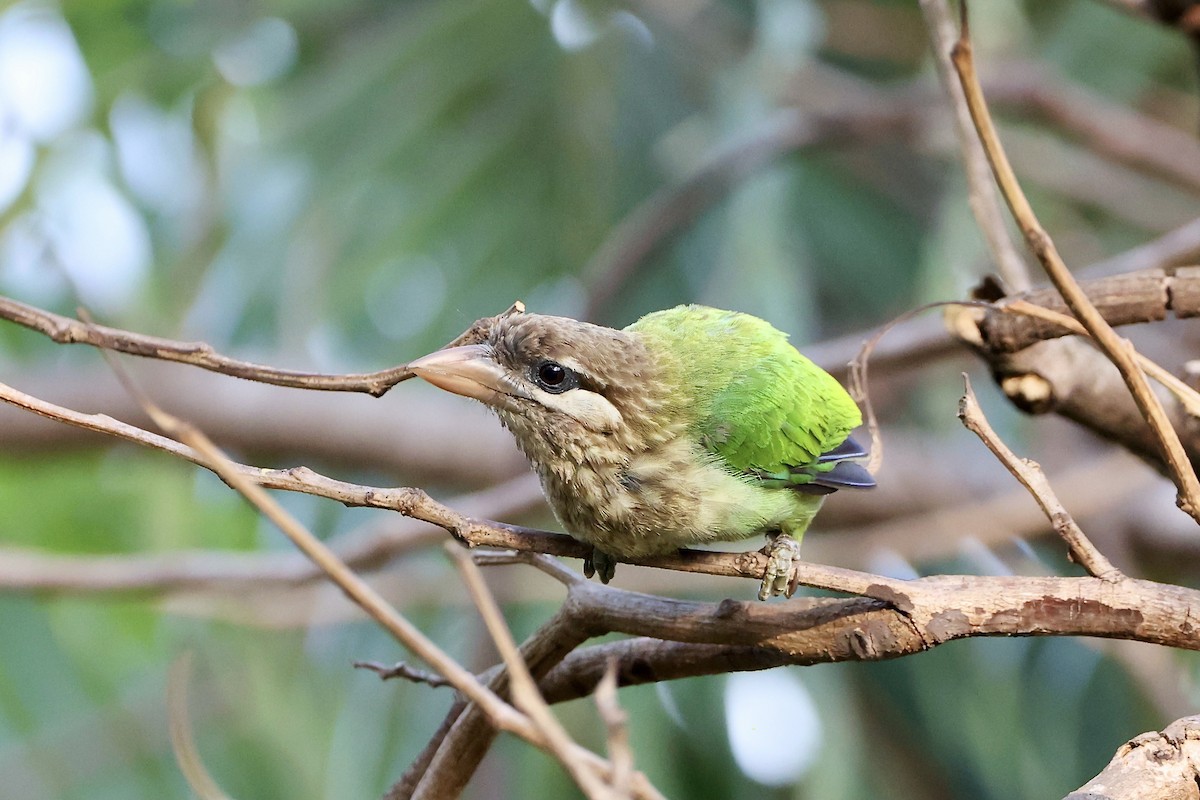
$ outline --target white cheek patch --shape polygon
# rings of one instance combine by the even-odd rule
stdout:
[[[536,401],[548,408],[571,417],[590,430],[602,433],[608,433],[617,430],[623,422],[623,418],[615,406],[600,394],[582,389],[575,389],[557,395],[535,389]]]

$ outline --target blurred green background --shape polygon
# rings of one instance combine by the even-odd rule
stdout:
[[[967,206],[965,187],[916,2],[647,0],[252,1],[89,0],[6,4],[0,12],[0,292],[66,314],[82,300],[104,323],[168,337],[204,340],[226,353],[283,367],[334,372],[380,369],[427,352],[520,297],[530,309],[623,326],[647,311],[690,301],[763,315],[803,345],[861,333],[920,303],[961,297],[990,267]],[[13,800],[189,797],[166,738],[165,677],[172,658],[192,649],[199,665],[190,689],[200,752],[223,789],[239,799],[379,797],[421,748],[451,701],[447,691],[377,679],[349,662],[405,658],[392,641],[322,586],[221,586],[114,595],[5,586],[0,603],[0,796]],[[1125,739],[1195,710],[1197,660],[1187,653],[1079,640],[966,640],[893,663],[800,668],[623,690],[639,767],[671,798],[1057,798],[1089,779]],[[962,369],[984,372],[965,356],[888,373],[874,387],[891,449],[879,496],[861,508],[835,502],[809,545],[812,558],[900,575],[935,572],[1071,572],[1028,501],[954,419]],[[424,487],[445,500],[517,475],[524,469],[496,423],[470,404],[406,383],[380,400],[265,389],[176,367],[132,364],[147,391],[217,435],[241,460],[265,466],[304,464],[349,481]],[[287,543],[215,479],[183,463],[6,411],[0,418],[0,547],[83,554],[167,553],[200,549],[285,554]],[[1086,0],[1010,2],[976,2],[973,21],[985,81],[1026,74],[1189,131],[1199,118],[1192,52],[1173,32]],[[1200,187],[1115,162],[1013,101],[1001,108],[1001,131],[1040,214],[1071,264],[1084,266],[1193,219]],[[987,409],[1014,447],[1045,462],[1089,532],[1131,574],[1197,585],[1196,550],[1163,481],[1060,421],[1021,418],[988,393]],[[0,364],[11,385],[75,408],[141,419],[95,353],[0,324]],[[423,629],[474,669],[496,659],[453,571],[435,547],[391,563],[372,578]],[[558,766],[529,747],[503,739],[468,790],[468,798],[577,797]],[[554,609],[557,587],[512,566],[489,573],[518,633],[527,634]],[[750,599],[753,586],[623,568],[617,585],[682,596]],[[392,521],[304,496],[281,499],[322,537],[353,536]],[[604,735],[588,700],[559,709],[580,741],[601,748]],[[550,527],[547,513],[525,499],[503,517]],[[818,121],[859,119],[860,125],[828,136]],[[1082,480],[1100,462],[1112,477]]]

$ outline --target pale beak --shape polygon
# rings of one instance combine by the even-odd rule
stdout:
[[[509,406],[511,397],[528,397],[527,393],[513,382],[510,372],[495,359],[492,349],[485,345],[466,345],[437,351],[408,364],[408,368],[415,374],[431,384],[449,392],[476,399],[490,406]]]

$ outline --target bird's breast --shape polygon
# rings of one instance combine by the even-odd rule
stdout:
[[[678,442],[613,463],[560,465],[536,464],[546,496],[560,521],[571,535],[616,556],[635,557],[655,555],[698,543],[744,538],[780,527],[803,510],[797,507],[796,493],[764,489],[730,472],[703,452],[684,442]],[[799,502],[816,508],[820,500],[806,499]]]

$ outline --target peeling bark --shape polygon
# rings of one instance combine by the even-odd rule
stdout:
[[[1114,757],[1101,773],[1079,789],[1066,796],[1065,800],[1200,800],[1200,716],[1187,716],[1176,721],[1160,732],[1149,732],[1134,738],[1118,749]]]

